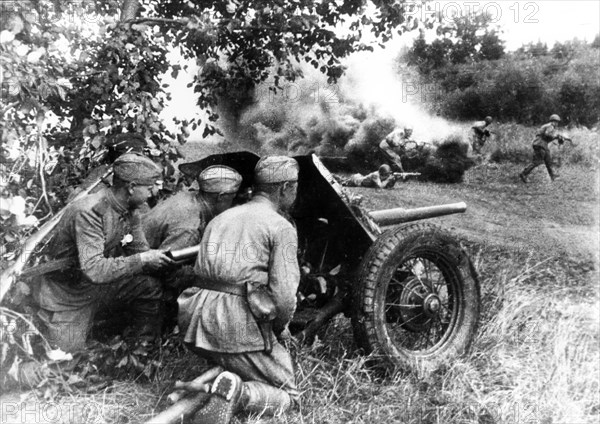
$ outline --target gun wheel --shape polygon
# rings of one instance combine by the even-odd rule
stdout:
[[[398,368],[430,371],[436,369],[467,350],[474,336],[479,316],[480,305],[478,280],[469,258],[454,237],[435,226],[426,224],[414,224],[392,229],[386,232],[374,243],[363,260],[358,277],[358,288],[354,297],[353,324],[356,341],[387,368]]]

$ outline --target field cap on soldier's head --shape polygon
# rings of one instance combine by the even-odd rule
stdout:
[[[298,163],[295,159],[285,156],[266,156],[268,157],[261,158],[256,165],[254,173],[255,183],[261,184],[270,183],[276,183],[288,181],[297,181],[298,177],[299,167]]]
[[[115,176],[124,181],[144,185],[152,185],[162,183],[161,178],[162,168],[147,157],[134,153],[127,153],[118,157],[113,164],[113,168]]]
[[[231,193],[236,193],[241,185],[242,177],[237,171],[229,167],[221,165],[216,165],[214,166],[210,166],[205,169],[199,174],[198,179],[199,189],[204,192],[209,193],[222,193],[226,194]]]

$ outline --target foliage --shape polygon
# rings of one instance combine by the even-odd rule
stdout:
[[[426,42],[424,30],[414,42],[407,56],[409,64],[417,66],[421,73],[428,74],[435,70],[449,65],[471,63],[486,60],[495,60],[501,58],[504,54],[504,47],[497,30],[490,27],[491,18],[485,14],[456,16],[449,25],[441,25],[436,29],[438,37],[430,43]]]
[[[113,134],[137,132],[145,136],[151,156],[166,166],[167,178],[172,169],[170,162],[179,156],[175,142],[184,143],[192,130],[202,123],[199,118],[186,122],[175,119],[177,134],[168,130],[160,115],[170,97],[167,86],[160,80],[167,73],[176,78],[188,65],[167,61],[167,52],[177,52],[184,59],[197,61],[201,68],[188,88],[198,94],[198,110],[205,110],[209,120],[203,123],[205,138],[216,133],[217,105],[237,109],[251,98],[251,90],[273,73],[274,90],[286,79],[293,80],[302,74],[298,62],[307,62],[335,81],[343,72],[342,58],[355,51],[373,49],[361,41],[362,33],[370,31],[376,43],[384,43],[396,32],[401,32],[405,23],[403,2],[373,1],[376,13],[367,9],[363,1],[333,2],[294,1],[288,0],[262,1],[171,0],[167,1],[107,0],[96,2],[56,2],[32,1],[2,2],[0,45],[1,69],[0,128],[2,147],[0,161],[3,205],[17,197],[18,207],[2,208],[3,231],[0,235],[10,245],[1,252],[4,260],[10,260],[27,231],[16,217],[31,216],[43,221],[62,206],[71,186],[76,185],[94,166],[106,161],[106,144]],[[347,31],[334,31],[342,23]]]
[[[556,46],[549,53],[545,46],[529,45],[496,61],[482,61],[474,64],[448,65],[435,70],[423,78],[439,86],[438,95],[434,100],[436,111],[447,118],[476,120],[488,114],[500,120],[537,125],[545,122],[551,114],[558,113],[566,124],[575,125],[594,126],[600,119],[600,82],[595,71],[600,65],[600,60],[595,49],[583,43],[564,43]]]

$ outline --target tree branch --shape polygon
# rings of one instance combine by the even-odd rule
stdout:
[[[160,24],[183,25],[187,25],[189,21],[186,19],[181,19],[155,18],[138,18],[134,19],[130,19],[123,21],[123,23],[130,24],[139,24],[152,23]]]

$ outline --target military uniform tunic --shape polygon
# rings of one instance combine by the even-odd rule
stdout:
[[[549,144],[558,138],[560,144],[562,141],[557,130],[552,123],[547,123],[540,128],[532,145],[533,151],[532,163],[525,168],[520,175],[526,180],[527,176],[538,166],[542,164],[546,166],[548,173],[552,180],[556,179],[556,174],[553,168],[553,163],[549,147]]]
[[[225,211],[210,222],[203,237],[195,269],[198,278],[244,285],[249,281],[268,285],[269,291],[276,306],[275,328],[283,328],[292,318],[296,305],[296,294],[299,282],[299,269],[297,259],[297,234],[295,228],[276,210],[274,205],[265,197],[257,195],[250,202]],[[208,351],[233,353],[259,351],[264,348],[263,338],[245,298],[218,291],[189,289],[180,298],[180,309],[187,318],[179,321],[185,334],[185,341]]]
[[[240,376],[248,393],[248,410],[259,412],[281,407],[298,400],[299,394],[295,381],[293,364],[289,352],[279,343],[271,331],[272,350],[269,354],[264,351],[264,341],[256,321],[244,297],[212,290],[189,288],[179,298],[179,325],[185,335],[184,340],[192,350],[211,361]],[[244,285],[249,281],[266,284],[275,306],[273,328],[283,328],[291,319],[296,307],[296,294],[299,282],[299,269],[297,259],[297,234],[295,228],[277,210],[273,203],[259,193],[249,202],[223,212],[209,223],[203,236],[195,270],[199,279]]]
[[[38,314],[47,327],[50,342],[67,351],[83,348],[92,318],[100,304],[125,303],[137,303],[136,307],[148,314],[152,314],[161,295],[159,288],[149,280],[143,279],[132,282],[135,276],[142,273],[143,268],[139,253],[149,249],[143,232],[140,218],[119,204],[110,189],[104,189],[99,192],[87,196],[69,205],[58,225],[56,233],[46,252],[51,261],[66,258],[72,258],[72,266],[63,270],[52,272],[41,276],[38,289],[34,295],[41,309]]]
[[[212,217],[209,206],[196,192],[181,192],[173,196],[165,199],[143,216],[143,225],[146,238],[151,248],[167,250],[179,249],[199,244],[205,227]]]

